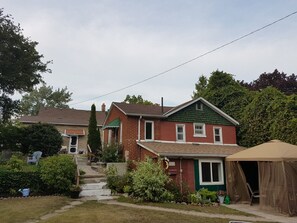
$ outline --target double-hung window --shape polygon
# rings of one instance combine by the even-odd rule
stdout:
[[[199,160],[199,171],[200,181],[200,185],[217,185],[224,184],[223,169],[223,164],[221,160],[210,160],[204,159],[206,160],[201,159],[203,160]]]
[[[145,121],[145,140],[154,140],[154,122],[152,121]]]
[[[177,124],[176,127],[176,141],[179,141],[184,142],[185,140],[185,125],[183,124]]]
[[[222,136],[222,128],[220,127],[214,127],[214,132],[213,130],[214,134],[214,143],[218,144],[222,144],[223,143]]]
[[[203,123],[195,123],[193,124],[194,130],[194,137],[206,137],[205,126],[205,124]]]

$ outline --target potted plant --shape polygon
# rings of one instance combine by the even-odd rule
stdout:
[[[221,190],[220,189],[217,193],[219,203],[222,204],[224,203],[225,195],[226,194],[225,191]]]
[[[70,197],[75,199],[79,198],[79,195],[82,190],[80,186],[78,185],[72,185],[69,190],[70,192]]]

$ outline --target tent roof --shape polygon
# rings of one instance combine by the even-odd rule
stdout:
[[[258,145],[231,155],[226,158],[226,161],[272,161],[293,160],[297,160],[297,146],[277,140],[271,140],[271,141]]]

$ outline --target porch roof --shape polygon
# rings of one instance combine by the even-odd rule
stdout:
[[[117,118],[115,119],[107,124],[107,125],[104,126],[103,129],[114,128],[119,128],[120,127],[120,123],[121,123],[119,118]]]
[[[65,129],[65,134],[67,135],[71,135],[84,136],[85,134],[85,133],[84,129]]]
[[[166,142],[145,142],[141,141],[136,143],[141,147],[159,156],[176,157],[189,157],[193,158],[198,157],[226,157],[233,154],[243,150],[244,148],[237,145],[225,145],[203,144],[182,143]]]

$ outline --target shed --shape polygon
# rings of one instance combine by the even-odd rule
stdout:
[[[245,202],[249,201],[250,197],[247,186],[247,183],[251,184],[253,190],[259,189],[260,197],[259,201],[261,209],[273,209],[279,212],[293,216],[297,215],[297,146],[277,140],[272,140],[267,142],[231,155],[226,158],[227,184],[227,190],[231,198],[235,202]]]

